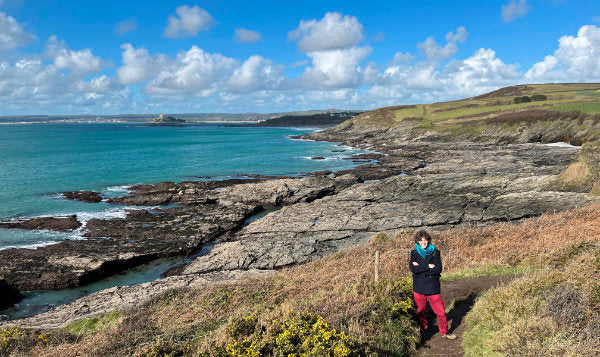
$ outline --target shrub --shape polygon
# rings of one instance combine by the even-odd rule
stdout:
[[[513,99],[515,104],[530,102],[531,102],[531,98],[527,96],[524,96],[520,97],[516,97]]]
[[[531,98],[532,101],[546,101],[548,99],[547,96],[539,94],[535,94],[537,95],[533,95]]]
[[[230,334],[231,338],[227,343],[201,352],[200,356],[320,356],[350,357],[360,355],[358,342],[342,332],[337,331],[324,322],[321,316],[305,311],[300,313],[290,310],[287,314],[271,321],[264,326],[260,326],[255,316],[251,314],[241,318],[233,319],[227,329]]]

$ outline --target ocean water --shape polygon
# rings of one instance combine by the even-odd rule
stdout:
[[[289,136],[312,132],[310,129],[275,128],[226,127],[211,125],[187,127],[151,127],[134,124],[21,124],[0,126],[0,220],[5,221],[13,219],[51,215],[77,214],[83,223],[91,218],[124,217],[126,207],[104,203],[87,203],[63,199],[59,193],[63,191],[91,190],[100,192],[105,198],[126,194],[126,187],[134,184],[173,181],[217,179],[231,178],[238,174],[292,175],[321,170],[339,170],[353,167],[352,161],[342,159],[352,153],[360,151],[349,148],[343,153],[331,151],[341,148],[334,143],[293,140]],[[81,239],[82,230],[66,233],[4,229],[0,229],[0,249],[11,247],[35,247],[66,239]],[[311,160],[315,156],[324,156],[326,160]]]

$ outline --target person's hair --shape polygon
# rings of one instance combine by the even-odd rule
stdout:
[[[414,239],[415,243],[417,243],[423,238],[424,238],[430,243],[432,239],[428,232],[424,230],[418,230],[420,231],[416,231],[414,235]]]

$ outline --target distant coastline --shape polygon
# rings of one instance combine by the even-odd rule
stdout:
[[[321,114],[353,113],[353,116],[362,113],[362,110],[352,110],[329,109],[325,110],[314,110],[291,112],[263,113],[192,113],[168,114],[178,119],[185,120],[187,125],[194,124],[256,124],[270,120],[285,117],[298,117],[311,116]],[[88,124],[103,123],[139,124],[150,123],[161,114],[159,113],[151,113],[147,114],[129,114],[107,115],[16,115],[0,116],[0,125],[39,124],[84,123]]]

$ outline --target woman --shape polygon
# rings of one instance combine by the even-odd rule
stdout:
[[[409,267],[413,274],[413,293],[419,319],[424,330],[427,330],[426,306],[428,300],[438,319],[438,327],[442,337],[453,340],[457,338],[455,335],[447,333],[448,327],[444,304],[440,294],[440,275],[442,271],[442,264],[439,250],[435,248],[431,241],[431,237],[425,230],[420,230],[415,233],[414,238],[417,247],[411,251]]]

